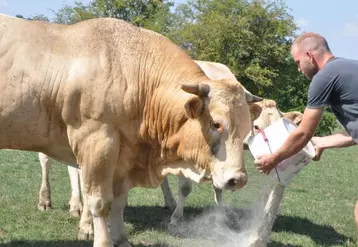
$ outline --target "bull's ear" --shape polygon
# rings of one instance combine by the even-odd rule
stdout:
[[[210,86],[206,84],[182,84],[181,89],[188,93],[194,94],[200,97],[207,97],[210,91]]]
[[[197,97],[193,97],[192,99],[188,100],[188,101],[185,105],[185,110],[188,117],[193,119],[199,117],[202,113],[204,109],[204,101],[201,99]]]
[[[283,117],[289,120],[294,123],[294,124],[299,125],[302,120],[303,116],[302,112],[294,111],[292,112],[283,113]]]
[[[249,104],[251,119],[253,121],[257,119],[260,115],[262,111],[262,107],[257,104],[253,103],[251,104]]]

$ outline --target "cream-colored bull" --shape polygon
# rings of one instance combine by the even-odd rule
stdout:
[[[302,113],[298,112],[281,113],[277,108],[276,101],[265,99],[261,102],[250,104],[251,112],[261,115],[253,122],[254,125],[262,129],[268,126],[273,122],[283,117],[287,118],[298,125],[302,118]],[[192,182],[184,177],[182,175],[179,179],[179,190],[178,203],[176,203],[169,186],[167,178],[165,178],[161,186],[166,207],[168,207],[174,210],[169,227],[171,231],[175,231],[177,227],[177,222],[182,219],[185,201],[186,198],[190,193],[192,189]],[[204,71],[208,75],[210,79],[216,79],[235,78],[230,69],[223,64],[203,61],[195,61]],[[82,205],[79,199],[79,195],[80,189],[78,180],[79,176],[78,170],[76,168],[69,166],[68,169],[70,177],[72,191],[71,198],[69,202],[71,215],[76,216],[82,208]],[[49,195],[49,193],[42,193],[49,191],[49,186],[43,182],[41,187],[39,208],[43,210],[47,207],[46,203],[51,202],[50,198],[42,195]],[[48,176],[48,165],[49,160],[42,154],[39,154],[40,160],[43,170],[43,181],[46,181]],[[215,199],[218,205],[221,203],[221,193],[219,190],[215,190]],[[247,137],[252,134],[256,134],[255,129],[254,128],[254,133],[250,133]],[[246,143],[247,138],[245,138]]]
[[[174,210],[169,225],[169,230],[174,233],[176,231],[178,223],[183,217],[184,206],[186,198],[192,191],[192,182],[181,175],[179,178],[179,186],[177,203],[173,196],[166,177],[161,185],[161,187],[163,194],[165,205],[167,207]],[[255,103],[256,107],[261,110],[261,113],[257,119],[253,123],[253,125],[261,129],[263,129],[270,125],[273,122],[283,117],[284,117],[296,124],[299,124],[302,119],[303,114],[295,111],[293,112],[281,113],[277,108],[275,101],[269,99],[265,99],[261,102]],[[217,205],[221,205],[222,201],[222,194],[221,190],[214,188],[214,195],[215,201]],[[252,134],[257,134],[256,130],[254,129]],[[245,145],[247,140],[249,138],[245,138]]]
[[[121,247],[130,247],[124,228],[123,214],[128,192],[132,187],[158,187],[168,174],[184,176],[196,182],[212,181],[214,188],[236,190],[247,184],[247,175],[243,161],[243,140],[250,130],[251,118],[243,87],[235,80],[210,80],[195,62],[177,46],[162,35],[136,27],[118,19],[94,19],[67,26],[20,19],[0,15],[0,89],[2,93],[0,104],[0,148],[37,151],[68,164],[78,164],[82,173],[85,207],[84,212],[91,212],[93,220],[94,246],[111,246],[115,244]],[[90,215],[81,215],[79,236],[86,236],[92,233],[92,227],[89,221]],[[108,226],[109,215],[111,219],[110,232]]]
[[[284,117],[290,120],[296,124],[299,124],[302,119],[302,113],[294,111],[294,112],[283,113],[278,110],[275,100],[265,99],[263,101],[255,103],[251,105],[251,111],[260,114],[259,117],[254,120],[253,125],[256,127],[263,129],[282,117]],[[176,231],[178,221],[182,219],[185,201],[186,198],[190,193],[192,189],[192,182],[184,177],[179,177],[179,186],[178,201],[176,202],[171,192],[167,178],[163,182],[161,186],[165,202],[165,206],[174,209],[169,226],[170,231]],[[195,61],[203,70],[209,78],[214,80],[227,79],[237,80],[235,76],[228,67],[222,64],[213,62],[203,61]],[[222,199],[222,192],[216,188],[214,188],[215,201],[220,206]],[[244,141],[246,145],[249,136],[257,134],[257,133],[254,127],[251,132],[245,139]]]

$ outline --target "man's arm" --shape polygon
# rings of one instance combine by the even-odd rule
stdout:
[[[339,133],[327,136],[321,137],[315,137],[313,138],[313,142],[320,148],[324,149],[331,148],[337,148],[350,146],[355,145],[355,143],[352,137],[345,131]]]
[[[287,139],[281,147],[277,151],[272,154],[268,154],[258,158],[259,159],[254,162],[258,165],[257,169],[261,172],[268,174],[276,165],[285,159],[295,154],[304,148],[312,137],[313,136],[321,118],[324,108],[316,108],[312,109],[307,107],[304,113],[302,121],[299,127],[290,133]]]
[[[307,108],[304,113],[302,121],[299,127],[293,131],[289,136],[286,141],[282,146],[275,154],[280,162],[285,159],[295,154],[304,148],[313,136],[321,118],[323,112],[323,108],[313,109],[309,109]]]
[[[343,131],[343,132],[323,137],[313,137],[312,140],[315,146],[316,150],[316,155],[314,159],[316,161],[320,160],[320,157],[322,153],[325,149],[332,148],[348,147],[356,144],[351,136],[345,131]]]

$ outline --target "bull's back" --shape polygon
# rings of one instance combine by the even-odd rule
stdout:
[[[125,113],[134,114],[128,105],[132,105],[133,98],[128,98],[130,103],[122,104],[123,100],[118,95],[133,95],[134,86],[125,85],[119,82],[131,81],[129,75],[131,63],[128,58],[138,57],[135,43],[126,42],[123,37],[133,41],[138,38],[132,32],[140,30],[124,23],[108,19],[91,20],[73,25],[60,25],[43,22],[26,20],[0,15],[0,90],[2,94],[0,102],[0,148],[24,149],[43,152],[49,154],[53,157],[62,156],[73,157],[67,134],[68,127],[78,128],[87,119],[103,122],[112,122],[116,119],[131,119],[131,116],[119,115]],[[115,50],[117,39],[124,44],[121,50]],[[126,70],[120,66],[130,68]]]
[[[66,127],[61,119],[61,113],[58,109],[58,99],[61,88],[61,81],[68,70],[61,59],[67,60],[61,53],[65,54],[66,44],[60,36],[62,25],[51,29],[48,24],[40,22],[30,21],[0,15],[0,89],[1,93],[0,108],[0,148],[7,148],[49,152],[45,149],[51,149],[52,143],[57,143],[59,148],[68,152],[69,148],[66,132]]]
[[[67,132],[69,126],[77,128],[87,119],[103,122],[110,122],[121,121],[123,126],[131,126],[131,132],[125,127],[123,133],[128,140],[135,140],[146,98],[157,85],[150,84],[151,78],[155,78],[154,82],[164,81],[160,79],[163,75],[171,75],[169,83],[185,78],[196,80],[192,75],[200,76],[197,67],[187,55],[161,36],[150,31],[142,30],[119,20],[109,19],[99,19],[86,21],[72,25],[60,25],[14,18],[0,15],[0,90],[2,94],[0,102],[0,148],[9,148],[33,150],[48,153],[45,149],[51,149],[55,146],[61,146],[63,150],[70,150]]]

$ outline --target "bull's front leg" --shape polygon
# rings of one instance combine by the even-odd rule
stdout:
[[[131,247],[130,243],[129,245],[127,234],[126,235],[124,220],[123,215],[124,209],[127,203],[128,196],[128,192],[123,192],[120,196],[116,196],[113,201],[112,203],[112,207],[110,219],[110,228],[112,241],[115,247]]]
[[[169,224],[168,229],[171,234],[178,234],[179,227],[179,223],[183,218],[183,214],[185,202],[186,197],[191,193],[192,189],[192,180],[188,179],[183,176],[179,176],[179,193],[178,198],[177,205],[171,217],[170,223]]]
[[[81,240],[92,240],[94,239],[93,222],[92,215],[88,206],[88,199],[85,193],[83,193],[83,209],[81,215],[79,226],[78,239]]]
[[[93,247],[113,247],[111,240],[108,225],[111,204],[113,199],[113,181],[114,171],[118,161],[119,147],[118,133],[109,131],[109,127],[100,126],[98,130],[93,131],[93,126],[84,126],[83,131],[77,130],[69,131],[71,145],[73,148],[82,171],[83,195],[85,199],[85,205],[91,213],[93,221],[94,241]],[[81,216],[80,231],[84,219]]]
[[[163,195],[165,203],[165,207],[171,209],[171,210],[175,210],[176,206],[176,201],[173,196],[167,177],[165,177],[161,185],[161,188]]]
[[[39,160],[41,165],[42,176],[42,180],[39,193],[39,198],[38,209],[41,211],[47,211],[51,209],[52,209],[51,200],[51,192],[49,180],[49,171],[51,167],[51,165],[50,160],[48,156],[42,153],[38,153]]]

